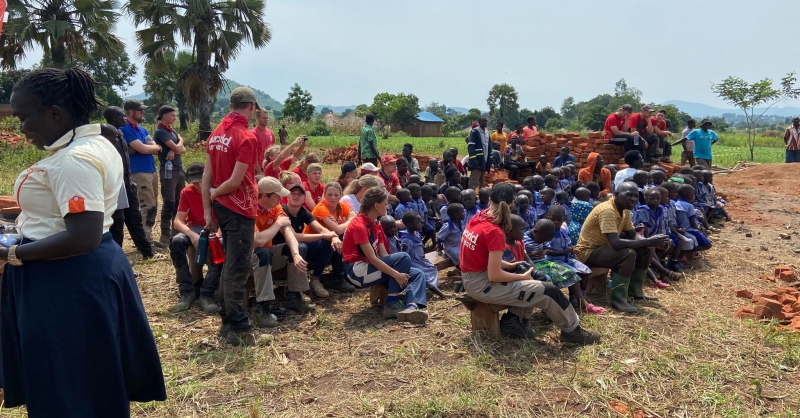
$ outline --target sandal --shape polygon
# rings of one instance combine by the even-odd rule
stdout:
[[[584,313],[591,314],[601,314],[605,312],[605,308],[599,307],[590,303],[585,306],[586,307],[582,310]]]
[[[659,289],[664,289],[670,287],[670,285],[669,284],[659,280],[657,280],[654,282],[654,286]]]
[[[148,261],[152,262],[168,260],[168,258],[165,254],[161,253],[155,253],[152,257],[144,259],[144,261]]]

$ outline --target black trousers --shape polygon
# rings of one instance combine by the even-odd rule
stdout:
[[[172,224],[177,213],[179,202],[180,194],[185,186],[185,175],[182,169],[173,169],[171,179],[166,179],[164,175],[165,171],[161,169],[160,174],[162,205],[161,218],[161,241],[164,242],[171,237]]]
[[[250,321],[242,306],[243,298],[246,290],[245,285],[252,268],[251,259],[253,252],[253,244],[255,224],[255,219],[246,217],[227,208],[218,202],[213,202],[213,211],[217,218],[219,229],[222,234],[222,243],[225,256],[220,284],[220,298],[221,306],[220,313],[223,324],[230,324],[231,329],[235,331],[248,330],[252,328]]]
[[[624,134],[612,137],[609,141],[610,144],[624,147],[624,152],[627,153],[628,151],[635,150],[639,151],[644,158],[645,154],[643,140],[644,139],[640,138],[638,146],[634,144],[634,135],[630,134]]]
[[[126,187],[127,197],[129,204],[128,208],[115,211],[112,216],[113,222],[109,232],[111,233],[114,241],[122,248],[124,237],[124,231],[123,226],[127,226],[128,231],[135,246],[140,252],[144,258],[153,258],[153,251],[151,245],[147,240],[143,225],[136,188],[132,185]]]

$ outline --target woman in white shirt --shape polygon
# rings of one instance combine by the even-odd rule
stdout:
[[[15,197],[21,209],[16,226],[24,238],[18,246],[0,247],[0,260],[7,260],[2,287],[2,320],[0,327],[2,358],[2,382],[6,407],[26,405],[29,417],[129,417],[129,401],[166,400],[166,395],[160,361],[130,264],[122,250],[113,240],[109,231],[123,180],[123,168],[117,151],[100,133],[100,125],[89,123],[89,117],[97,111],[93,79],[81,70],[42,69],[32,72],[14,85],[11,97],[13,116],[20,118],[22,132],[37,148],[49,151],[49,155],[21,173],[15,184]]]
[[[347,204],[353,213],[358,213],[360,209],[360,202],[366,190],[372,187],[380,187],[385,184],[376,175],[363,175],[349,184],[343,191],[344,195],[341,199],[340,202]]]

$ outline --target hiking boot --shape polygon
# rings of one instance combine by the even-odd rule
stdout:
[[[168,246],[169,245],[165,245],[159,241],[155,241],[151,242],[151,246],[152,246],[154,250],[165,250]]]
[[[260,302],[255,305],[253,309],[253,313],[255,320],[259,327],[263,327],[272,328],[277,327],[279,324],[276,317],[270,313],[270,302]]]
[[[532,322],[530,318],[523,318],[521,322],[523,328],[525,332],[526,338],[531,339],[535,338],[536,335],[534,329],[533,331]]]
[[[405,309],[397,313],[397,321],[420,325],[425,324],[428,318],[427,312],[420,310],[417,306],[413,306]]]
[[[327,280],[325,284],[324,284],[327,288],[340,293],[353,293],[357,289],[353,285],[349,283],[343,275],[335,275],[335,276]]]
[[[286,292],[286,301],[284,305],[286,309],[292,309],[304,314],[307,313],[311,313],[315,312],[315,308],[309,305],[305,302],[301,296],[300,292]]]
[[[171,309],[175,312],[180,312],[188,310],[191,306],[196,300],[197,298],[193,291],[188,293],[182,293],[179,302]]]
[[[601,340],[601,336],[599,332],[590,330],[586,330],[579,326],[570,332],[561,331],[560,337],[560,341],[566,343],[573,343],[581,345],[588,345],[596,343]]]
[[[225,338],[228,334],[230,330],[230,325],[226,323],[222,323],[218,332],[218,337],[223,338]]]
[[[392,319],[397,318],[399,313],[405,309],[405,308],[402,302],[399,300],[393,303],[386,303],[383,310],[383,317],[386,319]]]
[[[158,242],[166,248],[168,248],[170,243],[170,232],[166,230],[166,234],[163,230],[162,233]]]
[[[310,285],[310,287],[314,294],[318,297],[322,298],[326,298],[330,297],[330,295],[328,291],[327,291],[319,280],[311,280]]]
[[[215,313],[219,311],[219,305],[214,302],[213,297],[205,296],[200,296],[198,303],[199,307],[206,313]]]
[[[225,338],[227,343],[234,346],[251,346],[255,345],[255,336],[252,329],[237,331],[230,329]]]
[[[528,334],[525,329],[523,325],[520,321],[519,317],[510,313],[506,313],[501,317],[500,324],[500,329],[501,333],[507,336],[515,338],[528,338]]]

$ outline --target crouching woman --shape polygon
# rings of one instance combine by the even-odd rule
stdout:
[[[501,183],[492,188],[490,208],[476,214],[466,227],[462,237],[460,253],[463,284],[468,294],[474,299],[481,302],[509,306],[508,312],[501,318],[501,331],[507,335],[525,338],[534,337],[529,321],[522,318],[528,318],[534,308],[540,308],[561,330],[560,341],[581,344],[591,344],[600,341],[600,334],[595,331],[588,331],[581,328],[579,318],[568,300],[560,290],[551,283],[539,281],[532,278],[533,267],[520,275],[503,269],[511,267],[501,259],[506,246],[505,232],[511,230],[511,212],[516,192],[511,184]]]

